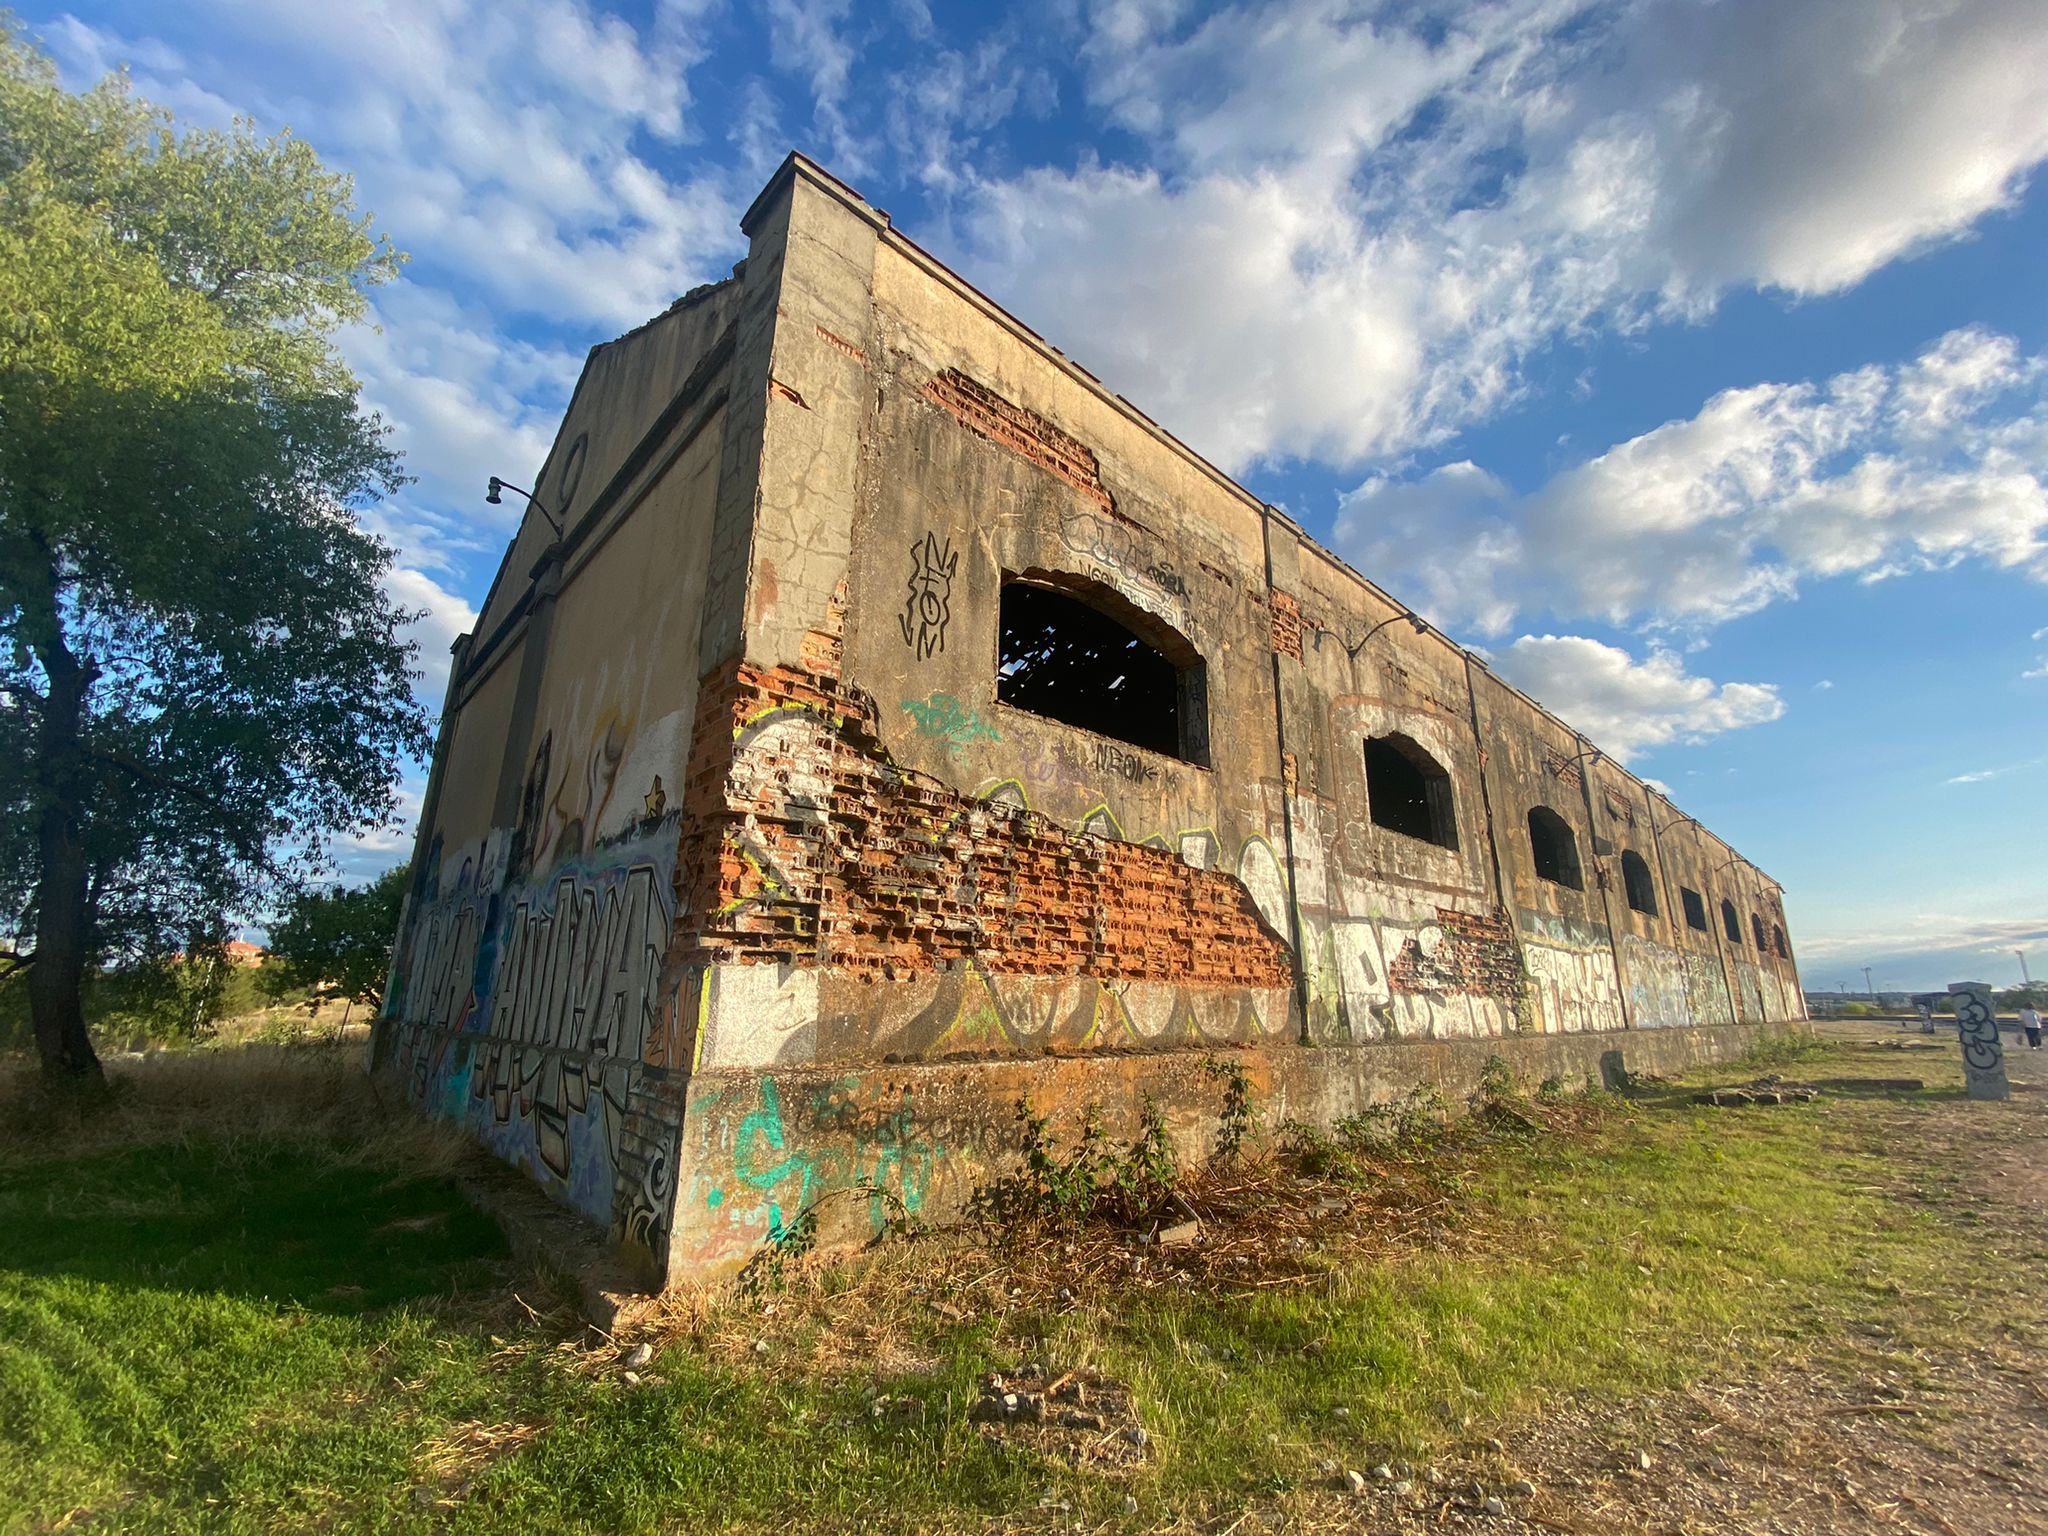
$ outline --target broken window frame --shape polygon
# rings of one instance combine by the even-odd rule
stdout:
[[[1720,903],[1723,930],[1726,940],[1732,945],[1739,948],[1744,943],[1738,912],[1732,902],[1724,898]]]
[[[1764,924],[1759,913],[1751,912],[1751,931],[1755,947],[1760,954],[1767,954],[1771,953]]]
[[[1633,849],[1623,849],[1620,861],[1626,904],[1632,911],[1653,918],[1660,916],[1654,882],[1647,861]]]
[[[1791,958],[1788,941],[1783,928],[1780,924],[1772,924],[1773,952],[1780,958],[1789,960]]]
[[[1454,786],[1449,771],[1427,750],[1405,733],[1391,732],[1385,735],[1366,738],[1362,745],[1369,822],[1377,828],[1455,853],[1459,848]],[[1397,786],[1384,780],[1384,770],[1375,770],[1376,750],[1379,763],[1395,760],[1417,776],[1421,790],[1420,816],[1408,818],[1408,825],[1388,818],[1399,814],[1392,802]],[[1380,776],[1385,793],[1375,793],[1375,778]],[[1401,803],[1413,806],[1412,795]],[[1427,830],[1415,830],[1425,822]]]
[[[1206,661],[1188,638],[1135,605],[1110,586],[1072,573],[1033,570],[1002,573],[995,640],[994,676],[997,704],[1043,721],[1099,736],[1198,768],[1210,768]],[[1102,625],[1119,632],[1172,674],[1171,746],[1163,733],[1124,729],[1128,713],[1117,708],[1132,701],[1114,701],[1100,712],[1077,708],[1071,715],[1048,712],[1041,697],[1020,702],[1010,682],[1018,663],[1005,655],[1005,638],[1014,612],[1009,603],[1016,592],[1043,594],[1062,603],[1084,610]]]
[[[1527,818],[1533,867],[1539,879],[1568,889],[1584,891],[1583,862],[1579,855],[1576,830],[1566,818],[1545,804],[1530,807]],[[1556,872],[1547,872],[1546,865]],[[1551,857],[1545,857],[1546,848]]]

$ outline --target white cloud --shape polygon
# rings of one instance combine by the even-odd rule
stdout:
[[[1716,682],[1687,673],[1679,656],[1659,649],[1640,662],[1621,649],[1584,636],[1523,635],[1491,659],[1496,672],[1581,730],[1612,759],[1625,762],[1643,751],[1676,742],[1694,743],[1720,733],[1777,720],[1786,708],[1774,685]]]
[[[2038,665],[2022,673],[2024,679],[2048,678],[2048,653],[2044,653]],[[2034,632],[2030,638],[2037,642],[2048,640],[2048,626]]]
[[[736,240],[737,190],[712,171],[675,182],[651,168],[642,141],[676,152],[692,135],[687,76],[702,58],[700,4],[665,3],[644,30],[594,11],[581,0],[365,0],[340,7],[320,0],[200,0],[162,37],[123,38],[66,16],[50,36],[71,74],[88,79],[116,62],[130,61],[140,93],[183,110],[196,94],[224,108],[228,98],[268,130],[287,125],[356,178],[359,202],[436,276],[476,285],[508,308],[612,329],[640,322],[729,263]],[[203,122],[223,115],[217,107],[194,114]]]
[[[344,330],[339,341],[363,383],[365,406],[382,414],[391,427],[391,443],[405,454],[406,468],[419,482],[406,496],[482,514],[483,483],[492,472],[526,484],[542,464],[584,359],[575,352],[517,340],[493,329],[488,319],[467,315],[446,291],[403,281],[379,292],[369,322]],[[498,519],[488,532],[492,541],[503,539],[506,520]]]
[[[2048,364],[2020,354],[2012,339],[1974,328],[1949,333],[1905,365],[1864,367],[1817,383],[1763,384],[1718,393],[1693,417],[1668,423],[1562,472],[1526,498],[1469,464],[1450,464],[1412,481],[1373,476],[1344,499],[1335,540],[1348,559],[1416,596],[1436,616],[1498,635],[1525,611],[1594,616],[1614,624],[1698,630],[1793,594],[1802,580],[1854,574],[1868,580],[1977,559],[2048,581]]]
[[[1835,685],[1832,679],[1821,679],[1813,685],[1815,691],[1825,691],[1832,690]]]
[[[1943,780],[1945,785],[1959,785],[1979,783],[2011,775],[2048,762],[2048,758],[2038,757],[2021,762],[2003,765],[1991,768],[1967,772]]]
[[[1120,3],[1097,8],[1083,50],[1092,101],[1146,144],[1149,166],[1083,162],[978,184],[959,223],[961,258],[988,286],[1203,452],[1230,467],[1288,454],[1351,462],[1428,444],[1514,399],[1527,356],[1577,329],[1704,313],[1733,285],[1811,294],[1839,290],[2013,202],[2028,171],[2048,153],[2048,35],[2035,0],[1808,0],[1798,5],[1511,0],[1444,13],[1395,9],[1361,17],[1306,0],[1189,16],[1182,5]]]
[[[400,607],[422,615],[407,628],[407,636],[419,645],[415,663],[422,675],[414,691],[431,712],[438,712],[444,697],[450,666],[450,649],[456,639],[473,628],[479,615],[464,598],[448,590],[420,569],[402,564],[391,567],[384,579],[385,590]]]
[[[376,0],[340,7],[303,0],[203,0],[170,37],[121,37],[69,16],[50,25],[47,39],[74,84],[83,85],[126,62],[140,94],[173,107],[183,120],[218,127],[247,114],[267,133],[287,124],[356,177],[359,202],[417,258],[401,281],[374,291],[371,314],[336,337],[415,481],[363,517],[397,552],[386,586],[401,605],[419,611],[421,698],[438,708],[452,639],[477,617],[457,591],[471,563],[492,564],[513,519],[482,506],[482,484],[492,472],[527,484],[540,467],[583,360],[581,349],[520,339],[507,323],[523,307],[554,324],[595,322],[603,332],[645,319],[721,265],[735,237],[736,205],[721,177],[672,184],[640,154],[639,140],[676,148],[691,137],[687,72],[701,58],[699,0],[664,0],[642,30],[572,0]]]
[[[397,788],[392,820],[388,825],[330,840],[326,851],[335,868],[334,880],[343,885],[361,885],[410,859],[420,812],[424,804],[425,775],[416,773],[405,778]]]
[[[2026,949],[2048,943],[2048,916],[2025,918],[1982,918],[1949,913],[1932,913],[1914,917],[1898,928],[1816,933],[1801,940],[1801,958],[1823,959],[1831,957],[1960,952],[2009,958],[2015,949]]]
[[[852,70],[861,50],[858,42],[844,30],[852,11],[852,0],[765,0],[771,57],[778,68],[805,76],[811,92],[817,127],[827,140],[822,151],[847,176],[863,175],[872,168],[870,147],[853,131],[847,108]]]

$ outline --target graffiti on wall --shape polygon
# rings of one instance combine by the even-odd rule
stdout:
[[[1155,537],[1129,518],[1107,510],[1099,512],[1078,510],[1069,513],[1061,520],[1061,537],[1066,549],[1123,578],[1123,585],[1136,588],[1152,600],[1144,605],[1150,609],[1188,599],[1189,584],[1157,545]]]
[[[954,695],[944,692],[934,692],[924,700],[907,700],[901,707],[911,716],[918,733],[950,749],[963,748],[983,739],[994,744],[1002,740],[994,726],[963,706]]]
[[[680,1198],[682,1227],[699,1234],[691,1259],[702,1264],[745,1254],[786,1234],[830,1192],[853,1191],[855,1199],[838,1203],[871,1236],[895,1216],[916,1217],[930,1203],[948,1151],[943,1127],[925,1123],[912,1088],[864,1090],[861,1077],[844,1076],[814,1081],[765,1074],[745,1085],[708,1087],[692,1094],[685,1119],[691,1174]]]
[[[1739,1021],[1746,1023],[1762,1021],[1765,1016],[1763,995],[1757,969],[1754,965],[1738,959],[1734,964],[1740,1010]]]
[[[1693,1022],[1685,961],[1677,950],[1631,933],[1621,935],[1623,968],[1627,984],[1630,1021],[1635,1028],[1683,1027]]]
[[[1687,1004],[1693,1021],[1704,1024],[1730,1024],[1734,1019],[1725,974],[1717,959],[1711,955],[1688,950],[1684,957]]]
[[[645,1241],[665,1225],[668,1166],[657,1147],[619,1187],[629,1102],[661,1000],[664,958],[674,911],[672,883],[678,814],[644,817],[630,832],[556,865],[544,877],[493,897],[475,878],[473,860],[413,927],[411,980],[393,1013],[405,1025],[400,1056],[410,1091],[425,1108],[465,1120],[498,1155],[523,1166],[579,1210]]]
[[[959,558],[949,539],[942,541],[935,533],[927,532],[922,540],[911,545],[908,595],[898,622],[903,639],[921,661],[943,652],[946,632],[951,616],[951,592]]]
[[[1616,1030],[1623,1026],[1619,984],[1612,949],[1604,932],[1562,917],[1523,908],[1519,915],[1524,958],[1542,1030],[1547,1033]]]
[[[653,1022],[673,906],[667,878],[651,861],[620,867],[561,870],[550,885],[525,892],[506,919],[487,1041],[479,1045],[471,1092],[488,1103],[494,1127],[523,1122],[540,1165],[566,1184],[585,1181],[570,1143],[571,1127],[588,1123],[595,1104],[605,1154],[586,1148],[584,1163],[612,1163],[631,1075]],[[610,1181],[591,1193],[610,1217]]]

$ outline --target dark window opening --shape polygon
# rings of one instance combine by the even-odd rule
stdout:
[[[1202,661],[1189,649],[1176,661],[1109,613],[1065,592],[1023,581],[1009,581],[1001,590],[997,696],[1000,703],[1119,740],[1143,749],[1200,764],[1206,762],[1206,704]]]
[[[1700,893],[1689,888],[1681,887],[1681,895],[1687,927],[1703,933],[1710,931],[1707,913],[1703,899]]]
[[[1782,926],[1773,925],[1772,930],[1773,950],[1781,958],[1790,958],[1789,947]]]
[[[1369,815],[1374,825],[1454,851],[1458,847],[1454,802],[1450,776],[1422,747],[1403,735],[1367,739],[1364,749]]]
[[[1621,864],[1627,903],[1634,911],[1653,917],[1659,915],[1653,881],[1646,861],[1633,850],[1625,850],[1622,855]]]
[[[1575,834],[1569,823],[1549,808],[1540,806],[1530,810],[1527,818],[1536,874],[1543,880],[1575,889],[1583,889],[1583,880]]]
[[[1735,908],[1731,902],[1724,899],[1721,903],[1721,914],[1725,936],[1732,945],[1740,946],[1742,942],[1741,928]]]
[[[1760,953],[1770,953],[1770,947],[1767,941],[1766,931],[1760,915],[1753,912],[1751,918],[1751,928],[1755,946]]]

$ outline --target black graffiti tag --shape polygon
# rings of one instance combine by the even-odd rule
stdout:
[[[922,541],[911,544],[911,572],[908,582],[908,598],[898,622],[905,642],[921,660],[943,652],[946,627],[950,620],[950,593],[959,558],[948,540],[942,542],[935,534],[927,532]]]

